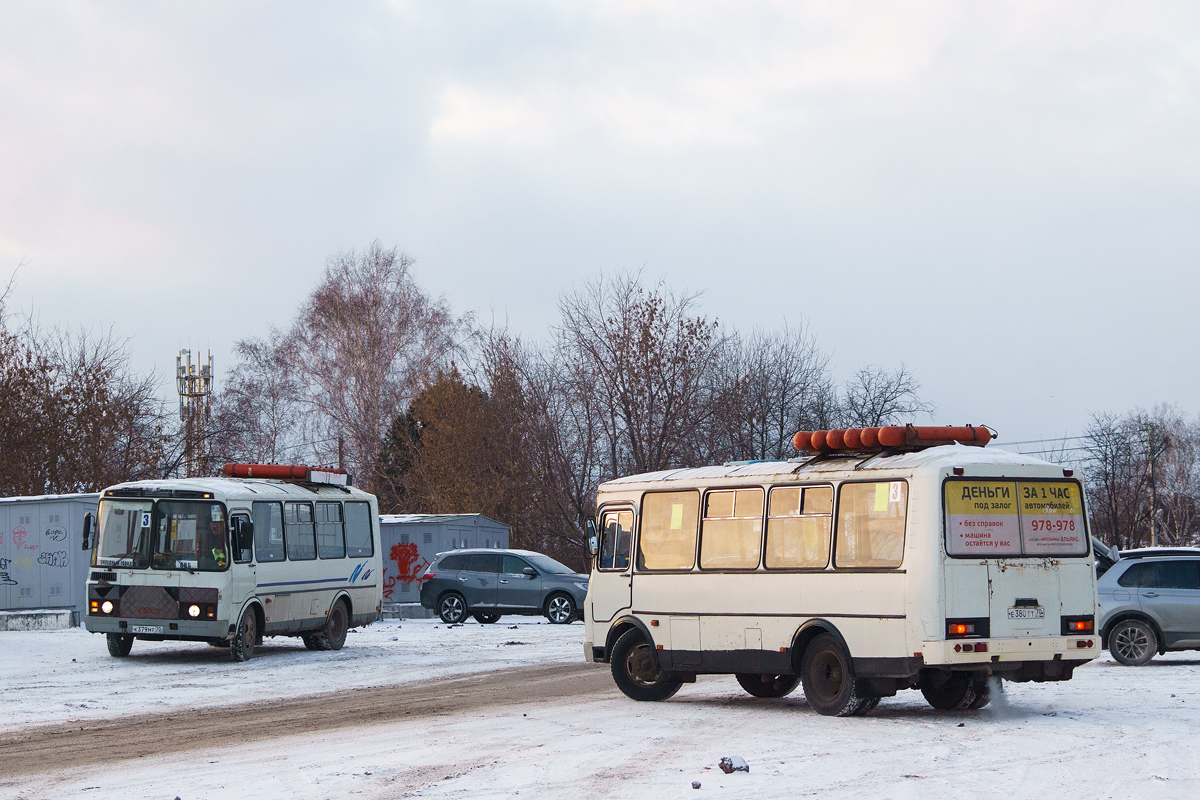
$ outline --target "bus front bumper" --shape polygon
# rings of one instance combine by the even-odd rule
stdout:
[[[1094,659],[1100,656],[1102,649],[1100,637],[1094,634],[1081,636],[971,640],[928,641],[922,643],[922,656],[925,665],[932,666],[1038,661],[1085,661]],[[985,649],[981,653],[977,649],[981,644]]]
[[[110,633],[129,634],[142,638],[184,639],[207,640],[228,638],[230,634],[230,623],[226,620],[187,620],[137,619],[87,615],[84,622],[85,629],[94,633]]]

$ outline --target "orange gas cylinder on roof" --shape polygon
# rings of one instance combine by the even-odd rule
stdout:
[[[797,450],[820,453],[851,452],[879,452],[887,450],[914,450],[955,443],[977,446],[984,446],[995,437],[994,431],[985,426],[915,426],[909,425],[811,431],[801,431],[794,434],[793,443]]]

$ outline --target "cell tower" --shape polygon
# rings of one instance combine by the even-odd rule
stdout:
[[[213,371],[213,361],[211,350],[208,354],[207,364],[193,363],[191,350],[182,349],[177,357],[177,385],[180,402],[180,417],[184,427],[184,452],[183,467],[184,477],[199,477],[207,468],[206,448],[206,428],[211,416],[211,398]]]

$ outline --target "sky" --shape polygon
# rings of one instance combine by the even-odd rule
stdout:
[[[808,324],[842,379],[864,365],[910,366],[938,411],[927,422],[990,424],[1008,441],[1079,434],[1092,414],[1172,403],[1191,416],[1200,411],[1200,369],[1195,312],[1200,280],[1200,5],[1183,2],[905,2],[386,2],[341,3],[0,3],[0,278],[18,271],[9,310],[32,311],[43,325],[109,330],[128,341],[135,366],[171,378],[179,347],[214,351],[218,383],[236,341],[287,326],[333,254],[378,240],[416,257],[416,280],[455,309],[538,340],[554,322],[559,294],[604,272],[638,269],[678,290],[703,291],[703,311],[740,330]]]

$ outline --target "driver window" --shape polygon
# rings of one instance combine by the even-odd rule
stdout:
[[[632,511],[618,511],[616,512],[607,512],[604,516],[599,557],[599,569],[623,570],[628,569],[633,518]]]
[[[517,557],[509,555],[504,555],[503,560],[502,573],[512,575],[522,575],[525,568],[530,566],[527,562]]]

